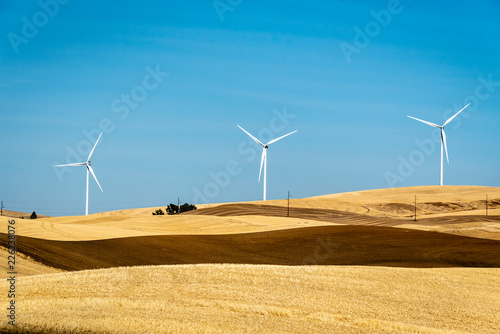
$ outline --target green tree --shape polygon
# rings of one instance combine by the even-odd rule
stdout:
[[[188,211],[195,210],[197,209],[195,205],[190,204],[186,203],[184,203],[184,204],[180,206],[180,213],[186,212]]]
[[[166,209],[167,214],[170,215],[178,214],[179,212],[179,206],[176,205],[171,203]]]
[[[179,206],[172,203],[166,208],[166,213],[169,215],[173,215],[178,214],[189,211],[198,209],[196,207],[196,206],[191,204],[185,203]]]

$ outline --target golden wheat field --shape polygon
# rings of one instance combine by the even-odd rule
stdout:
[[[372,190],[291,200],[289,212],[286,201],[275,201],[203,205],[198,210],[175,216],[151,216],[153,208],[133,209],[74,217],[43,217],[37,220],[15,219],[17,240],[16,281],[16,331],[22,333],[241,333],[245,332],[298,333],[496,333],[500,325],[500,188],[444,186]],[[0,307],[6,311],[8,300],[6,233],[2,233],[0,253],[2,272]],[[7,226],[13,218],[0,217],[0,232],[7,231]],[[0,332],[14,332],[5,318],[0,327]],[[416,194],[418,221],[412,221]],[[489,198],[489,216],[485,215],[485,195]]]
[[[207,264],[149,267],[119,268],[25,277],[20,280],[19,316],[20,329],[28,329],[32,332],[66,333],[77,332],[141,333],[258,332],[291,333],[359,333],[363,332],[384,333],[493,333],[498,330],[500,323],[500,293],[500,269],[457,268],[437,269],[426,269],[337,266],[291,267],[287,266]]]

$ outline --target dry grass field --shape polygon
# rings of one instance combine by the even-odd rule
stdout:
[[[201,205],[198,210],[175,216],[151,216],[155,208],[133,209],[73,217],[42,217],[36,220],[16,219],[17,250],[18,330],[30,333],[64,333],[277,332],[469,333],[473,332],[496,333],[500,323],[500,188],[482,187],[431,186],[363,191],[290,200],[290,218],[284,200],[259,202]],[[1,289],[7,289],[7,261],[5,248],[0,248]],[[9,217],[0,217],[0,246],[6,247],[6,234]],[[416,194],[418,221],[413,221],[413,202]],[[8,297],[3,293],[0,298],[0,307],[5,309]],[[485,216],[485,196],[489,198],[489,216]],[[9,332],[5,321],[0,324],[1,331]]]
[[[500,326],[500,269],[463,268],[429,269],[340,266],[309,266],[293,267],[287,266],[206,264],[169,266],[117,268],[25,277],[19,280],[19,297],[18,301],[19,331],[27,330],[31,333],[241,333],[253,332],[274,333],[497,333]],[[2,281],[0,287],[5,288],[6,282]],[[2,310],[7,303],[1,302]]]

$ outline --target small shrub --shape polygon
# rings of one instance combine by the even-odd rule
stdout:
[[[152,215],[164,215],[164,213],[162,209],[160,209],[162,208],[158,209],[154,212],[153,211]]]

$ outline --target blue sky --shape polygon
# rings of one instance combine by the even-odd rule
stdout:
[[[90,1],[46,0],[38,1],[3,1],[0,5],[0,197],[7,209],[53,215],[84,215],[85,203],[85,168],[55,170],[52,165],[84,161],[101,128],[105,130],[91,161],[104,192],[91,179],[89,212],[166,205],[171,202],[226,202],[262,199],[262,184],[257,183],[261,149],[236,127],[237,123],[264,141],[298,129],[296,133],[272,145],[268,151],[268,199],[285,198],[289,189],[294,198],[378,188],[439,184],[440,144],[433,142],[434,129],[406,117],[410,115],[440,124],[470,101],[470,106],[446,127],[450,164],[444,167],[444,184],[500,186],[499,164],[500,56],[500,5],[495,1],[459,1],[449,2],[417,1],[189,1]]]

